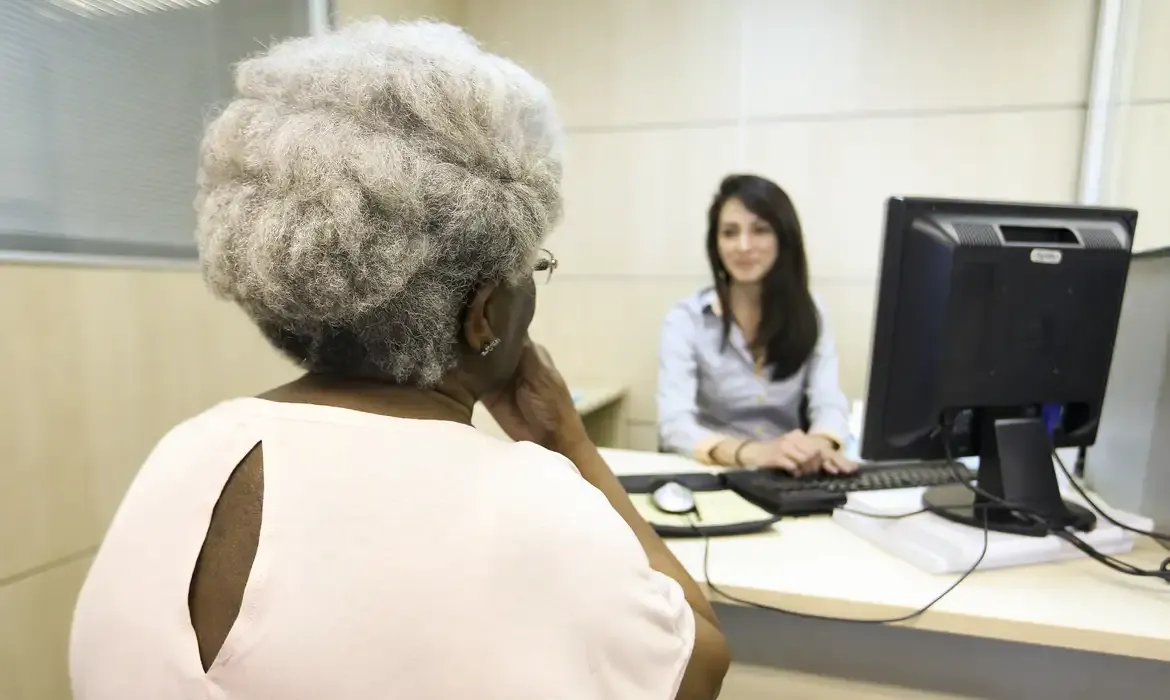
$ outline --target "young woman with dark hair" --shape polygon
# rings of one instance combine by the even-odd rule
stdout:
[[[659,436],[662,447],[714,464],[732,467],[778,467],[800,474],[824,470],[836,474],[856,469],[839,451],[848,429],[848,402],[839,385],[837,353],[824,313],[812,297],[800,222],[791,200],[777,184],[755,175],[733,175],[724,179],[709,211],[706,246],[715,284],[678,302],[667,315],[662,332],[658,392]]]

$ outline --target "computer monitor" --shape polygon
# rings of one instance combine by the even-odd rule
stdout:
[[[861,450],[864,460],[937,460],[979,456],[977,487],[994,501],[961,484],[927,489],[923,507],[949,520],[1006,532],[1042,536],[1057,528],[1092,529],[1096,517],[1085,508],[1062,500],[1051,457],[1055,446],[1091,446],[1097,433],[1129,265],[1137,212],[1125,209],[897,197],[888,199]],[[994,505],[1004,502],[1017,506],[1015,510]]]

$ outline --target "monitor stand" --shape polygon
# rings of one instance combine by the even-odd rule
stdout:
[[[1053,464],[1053,445],[1044,423],[1039,418],[1021,417],[1022,411],[985,410],[980,422],[980,458],[977,486],[982,491],[1019,507],[1017,511],[997,504],[961,484],[927,488],[922,497],[925,509],[948,520],[976,528],[1001,532],[1045,538],[1053,530],[1071,528],[1081,531],[1093,530],[1097,517],[1085,507],[1062,499]],[[1043,518],[1019,515],[1020,510],[1038,514]]]

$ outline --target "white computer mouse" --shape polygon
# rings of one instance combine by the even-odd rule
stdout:
[[[659,510],[665,513],[679,515],[694,512],[696,508],[694,492],[690,489],[675,481],[668,481],[653,491],[651,498],[653,505]]]

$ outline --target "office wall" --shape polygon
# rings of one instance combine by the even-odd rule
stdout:
[[[864,393],[884,197],[895,193],[1069,202],[1075,199],[1096,12],[1091,0],[986,0],[979,2],[920,0],[605,0],[589,3],[552,3],[541,0],[475,0],[467,5],[466,26],[489,47],[512,57],[547,81],[558,99],[568,126],[566,219],[548,243],[562,263],[556,277],[542,293],[535,329],[569,376],[623,381],[632,389],[631,435],[637,447],[654,448],[656,346],[660,319],[673,301],[709,282],[703,244],[705,210],[721,176],[731,171],[749,170],[774,178],[793,195],[804,225],[816,292],[824,302],[838,341],[844,387],[855,398]]]
[[[293,377],[296,370],[267,346],[239,311],[210,297],[194,268],[138,269],[17,265],[0,263],[0,697],[4,700],[65,700],[70,697],[66,667],[67,638],[73,603],[98,543],[130,479],[157,439],[173,424],[227,397],[256,393]],[[460,6],[447,2],[365,2],[340,2],[342,17],[383,12],[394,19],[421,15],[447,17]]]
[[[1170,153],[1170,3],[1163,0],[1144,0],[1139,3],[1127,36],[1131,44],[1128,70],[1120,76],[1120,97],[1116,113],[1117,139],[1104,189],[1104,201],[1134,207],[1140,211],[1135,246],[1141,250],[1170,246]]]

